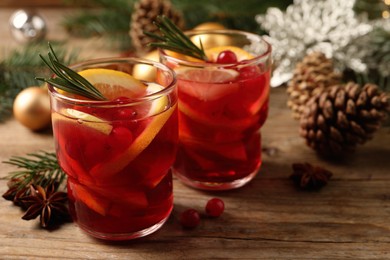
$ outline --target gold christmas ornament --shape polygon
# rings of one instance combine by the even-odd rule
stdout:
[[[152,66],[142,64],[138,64],[134,66],[132,75],[136,78],[140,80],[150,81],[154,81],[156,77],[156,69]],[[159,60],[159,55],[158,50],[154,50],[141,57],[142,58],[147,59],[158,62]]]
[[[31,86],[21,91],[16,97],[13,104],[13,110],[14,116],[21,124],[34,131],[42,130],[50,125],[51,119],[50,104],[50,100],[46,88],[35,86]]]
[[[202,23],[193,28],[193,30],[217,30],[226,29],[226,27],[219,23],[215,22],[204,22],[206,23]]]
[[[195,36],[191,37],[191,39],[194,43],[200,47],[200,42],[201,40],[203,46],[205,49],[217,46],[226,46],[231,44],[231,38],[225,35],[218,35],[206,34],[204,35]],[[198,25],[192,30],[198,31],[202,31],[221,30],[226,29],[223,25],[218,23],[212,22],[207,22]]]

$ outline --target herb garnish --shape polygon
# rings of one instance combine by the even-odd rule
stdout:
[[[200,40],[200,48],[193,43],[171,20],[164,16],[158,16],[154,22],[154,23],[158,28],[162,35],[144,31],[144,34],[158,41],[149,44],[150,46],[164,49],[169,50],[176,52],[199,59],[207,61],[208,59],[204,51],[203,46]]]
[[[50,69],[57,77],[49,78],[36,77],[37,80],[43,81],[69,93],[70,93],[86,97],[90,99],[97,100],[106,100],[99,90],[94,87],[90,82],[76,72],[60,62],[57,57],[50,43],[48,44],[49,48],[48,57],[46,58],[39,54],[41,58]]]

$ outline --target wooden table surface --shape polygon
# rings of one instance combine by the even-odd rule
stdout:
[[[116,243],[103,242],[92,238],[85,234],[73,223],[65,224],[56,230],[50,231],[39,229],[37,221],[21,221],[22,211],[7,200],[0,199],[0,259],[203,259],[207,258],[278,259],[390,259],[390,127],[384,127],[379,130],[372,141],[361,147],[353,154],[340,161],[327,161],[317,156],[314,151],[305,146],[303,139],[298,135],[299,123],[293,120],[286,106],[286,93],[284,87],[271,90],[271,107],[268,121],[262,130],[263,140],[263,165],[257,177],[246,186],[238,190],[222,192],[205,192],[189,188],[174,179],[174,210],[168,221],[158,232],[139,240]],[[0,161],[8,160],[13,155],[23,155],[40,150],[53,151],[53,136],[49,133],[36,133],[30,131],[12,119],[0,125]],[[297,190],[288,178],[291,173],[291,165],[295,162],[307,162],[325,167],[335,174],[327,186],[318,192],[306,192]],[[201,223],[195,230],[183,230],[178,220],[181,211],[188,208],[195,208],[202,211],[207,200],[216,196],[225,200],[226,212],[218,219],[202,219]],[[56,9],[44,9],[40,11],[50,20],[48,39],[67,37],[58,24],[63,12]],[[15,44],[5,25],[13,9],[0,9],[0,36],[2,37],[1,48]],[[16,170],[11,166],[0,163],[0,177],[5,177],[9,171]],[[92,39],[85,41],[70,39],[70,44],[84,43],[89,47]],[[0,193],[7,191],[6,180],[0,180]],[[98,50],[99,55],[104,56],[106,52]]]

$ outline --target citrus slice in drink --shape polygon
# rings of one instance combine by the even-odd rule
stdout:
[[[52,116],[53,121],[60,120],[66,120],[70,122],[71,122],[75,119],[76,120],[78,124],[91,128],[102,133],[108,136],[111,132],[113,127],[106,121],[93,115],[77,110],[69,108],[62,109],[60,113],[53,113]]]
[[[232,81],[240,74],[235,70],[229,69],[203,68],[194,68],[182,67],[175,70],[177,74],[179,79],[202,83],[227,83]]]
[[[146,125],[142,132],[136,136],[132,143],[120,153],[113,157],[109,157],[92,167],[89,173],[93,178],[97,179],[103,176],[111,176],[121,170],[142,152],[152,141],[169,118],[175,109],[175,107],[167,108],[169,104],[169,100],[166,94],[157,94],[149,101],[143,101],[134,106],[138,107],[137,113],[140,119],[145,118]],[[120,97],[135,98],[147,96],[163,90],[163,87],[155,83],[145,84],[126,73],[109,69],[97,69],[90,69],[84,70],[78,73],[92,84],[107,98],[111,100]],[[82,122],[87,126],[108,135],[112,131],[113,126],[103,119],[87,113],[72,109],[68,109],[63,113],[72,118],[76,118],[78,122]]]
[[[191,96],[203,101],[210,101],[219,99],[234,92],[238,91],[239,85],[231,82],[237,78],[239,74],[236,70],[228,69],[202,68],[204,69],[194,68],[183,67],[176,69],[177,76],[180,81],[181,79],[179,92],[183,92]]]
[[[230,118],[222,114],[216,115],[209,113],[207,114],[203,112],[198,110],[195,108],[184,102],[179,102],[179,111],[187,116],[191,119],[199,123],[205,124],[210,127],[217,127],[215,128],[223,127],[228,129],[232,129],[237,131],[247,129],[247,128],[255,125],[259,120],[259,115],[254,115],[250,117],[240,118]]]
[[[145,128],[135,139],[125,151],[107,161],[101,162],[91,169],[90,174],[93,176],[102,176],[109,177],[119,172],[124,168],[142,152],[151,142],[171,116],[176,107],[175,105],[167,109],[169,102],[168,97],[164,95],[155,97],[157,98],[152,101],[148,114],[148,118],[144,120],[149,120]],[[154,92],[164,89],[160,85],[154,84],[150,84],[147,89],[147,92]]]
[[[109,100],[113,100],[119,97],[126,97],[131,98],[143,96],[146,89],[146,85],[129,74],[124,72],[110,69],[98,68],[94,68],[90,69],[86,69],[77,73],[87,80],[96,88]],[[66,92],[60,89],[56,90],[61,94],[72,98],[84,100],[88,100],[88,98],[75,94]]]
[[[95,69],[88,69],[78,72],[79,74],[90,82],[95,87],[109,100],[114,100],[115,98],[122,97],[134,98],[139,97],[144,95],[146,90],[146,85],[141,82],[130,75],[124,72],[108,69],[99,68]]]
[[[216,46],[218,47],[213,47],[205,50],[206,55],[210,61],[214,62],[217,61],[218,56],[221,52],[226,51],[232,51],[236,56],[238,61],[253,59],[255,57],[254,56],[246,51],[239,47],[233,46]]]
[[[79,199],[81,201],[92,210],[101,215],[104,216],[106,215],[110,204],[109,200],[103,198],[94,192],[90,190],[85,186],[71,182],[70,181],[69,186],[72,195],[75,199]]]

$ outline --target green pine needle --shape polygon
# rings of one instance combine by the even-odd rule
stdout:
[[[66,175],[61,169],[58,163],[55,153],[40,151],[41,152],[27,154],[27,156],[15,156],[11,157],[8,161],[3,161],[3,163],[8,164],[15,166],[21,170],[10,172],[8,178],[11,179],[19,179],[18,188],[22,189],[26,187],[31,184],[35,184],[44,187],[53,183],[58,183],[59,185],[66,179]]]
[[[199,59],[207,61],[207,57],[205,53],[201,42],[200,41],[201,48],[195,45],[175,24],[168,18],[164,16],[158,16],[154,22],[157,27],[161,33],[161,35],[149,32],[144,32],[144,34],[158,41],[149,44],[150,46],[164,49],[169,50]]]
[[[43,57],[41,54],[39,55],[44,62],[47,66],[57,77],[51,78],[36,77],[37,80],[43,81],[65,91],[69,93],[80,95],[90,99],[97,100],[106,100],[99,90],[98,90],[89,82],[83,77],[76,72],[66,66],[59,61],[57,56],[54,51],[50,43],[48,43],[49,51],[47,57]]]

